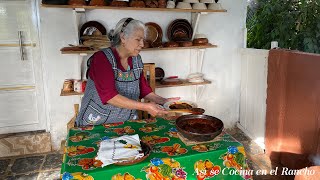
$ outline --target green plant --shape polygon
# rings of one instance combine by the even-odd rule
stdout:
[[[251,18],[247,21],[248,35],[248,47],[253,48],[269,49],[271,41],[279,41],[279,47],[284,48],[314,53],[320,53],[320,0],[257,0],[259,7]]]

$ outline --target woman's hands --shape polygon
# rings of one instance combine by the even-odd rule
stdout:
[[[156,117],[162,117],[167,114],[170,113],[161,106],[160,105],[153,102],[149,102],[151,103],[147,103],[147,107],[146,110],[151,116]],[[163,104],[167,102],[180,100],[180,97],[174,97],[170,98],[162,98],[163,100],[161,104]]]
[[[161,117],[169,113],[168,111],[167,111],[163,108],[157,104],[156,104],[152,102],[150,103],[146,103],[146,110],[151,116],[156,117],[156,116]]]
[[[167,111],[159,105],[160,103],[163,104],[170,101],[175,101],[180,99],[179,97],[167,98],[163,98],[159,96],[154,94],[155,93],[151,93],[148,95],[150,99],[147,100],[155,100],[155,102],[145,103],[132,100],[125,97],[119,94],[114,97],[107,102],[110,104],[121,108],[132,109],[136,109],[144,111],[146,111],[151,115],[155,117],[156,116],[162,117],[170,112]]]
[[[155,103],[163,105],[164,104],[167,102],[172,101],[176,101],[180,99],[180,97],[164,98],[158,95],[153,92],[150,93],[146,96],[143,98],[145,99]]]
[[[167,111],[162,107],[158,104],[163,104],[167,102],[174,101],[176,101],[180,99],[180,97],[164,98],[161,97],[153,93],[149,95],[149,100],[153,99],[153,102],[147,103],[146,102],[146,107],[145,111],[147,111],[151,116],[156,117],[164,117],[162,116],[166,115],[170,113]]]
[[[174,97],[170,98],[166,98],[165,103],[168,102],[172,101],[176,101],[180,100],[180,97]]]

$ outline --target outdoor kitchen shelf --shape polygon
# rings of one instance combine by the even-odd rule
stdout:
[[[154,48],[147,48],[141,50],[143,51],[148,51],[165,50],[172,50],[189,49],[200,49],[215,48],[218,46],[216,45],[205,45],[201,46],[197,46],[183,47],[170,47]],[[61,54],[78,54],[82,55],[83,53],[83,55],[92,54],[98,51],[99,50],[92,50],[88,51],[61,51]]]
[[[156,82],[156,88],[163,88],[170,87],[185,86],[200,85],[211,84],[211,81],[205,80],[204,82],[196,83],[186,82],[188,81],[184,80],[183,83],[174,85],[165,85],[161,84],[158,82]]]
[[[122,7],[104,6],[87,6],[69,5],[52,5],[42,4],[42,7],[49,8],[63,8],[82,9],[89,9],[87,10],[94,9],[104,9],[123,10],[136,10],[155,11],[162,11],[181,12],[206,12],[210,13],[217,12],[226,12],[228,11],[224,9],[218,10],[213,10],[207,9],[203,10],[191,9],[179,9],[161,8],[147,8],[129,7]]]
[[[163,85],[158,82],[156,82],[156,88],[163,88],[172,87],[185,86],[200,85],[211,84],[211,81],[205,80],[204,82],[198,83],[192,83],[185,81],[184,80],[182,84],[172,85]],[[64,92],[61,90],[60,96],[70,96],[77,95],[81,95],[85,94],[81,92],[82,93],[74,92],[75,91],[69,92]]]
[[[69,96],[78,95],[82,95],[85,93],[81,92],[81,93],[73,91],[69,92],[65,92],[61,90],[60,96]]]

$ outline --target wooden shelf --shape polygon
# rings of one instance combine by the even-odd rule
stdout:
[[[205,80],[204,82],[198,83],[193,83],[187,82],[185,79],[182,84],[172,85],[163,85],[158,82],[156,82],[156,88],[162,88],[171,87],[186,86],[198,85],[202,85],[211,84],[211,81]],[[78,95],[82,95],[85,93],[72,92],[63,92],[61,89],[61,93],[60,96],[69,96]]]
[[[92,54],[98,51],[99,50],[92,50],[88,51],[61,51],[61,54]]]
[[[147,48],[141,50],[143,51],[148,51],[163,50],[172,50],[187,49],[202,49],[213,48],[217,48],[217,45],[205,45],[201,46],[197,46],[183,47],[169,47],[153,48]]]
[[[87,6],[69,5],[52,5],[42,4],[42,7],[49,8],[69,8],[76,9],[74,8],[91,9],[104,9],[123,10],[135,10],[154,11],[163,11],[182,12],[206,12],[210,13],[219,12],[226,12],[228,11],[224,9],[218,10],[213,10],[207,9],[203,10],[191,9],[179,9],[161,8],[147,8],[129,7],[121,7],[103,6]]]
[[[185,86],[200,85],[212,84],[211,83],[211,81],[205,80],[204,82],[198,83],[194,83],[188,82],[185,80],[184,79],[182,84],[170,85],[164,85],[159,83],[161,82],[156,82],[156,88],[163,88],[170,87]]]
[[[79,95],[83,95],[84,93],[83,92],[79,93],[74,91],[70,92],[64,92],[61,90],[60,96],[68,96]]]
[[[213,48],[217,48],[217,45],[206,45],[202,46],[198,46],[182,47],[169,47],[153,48],[147,48],[141,50],[143,51],[149,51],[166,50],[174,50],[191,49],[202,49]],[[88,51],[61,51],[62,54],[92,54],[98,51],[99,50],[92,50]]]

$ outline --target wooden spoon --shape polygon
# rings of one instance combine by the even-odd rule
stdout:
[[[167,111],[171,112],[180,113],[185,113],[198,114],[202,114],[206,111],[204,109],[200,108],[192,108],[190,109],[172,109]]]

